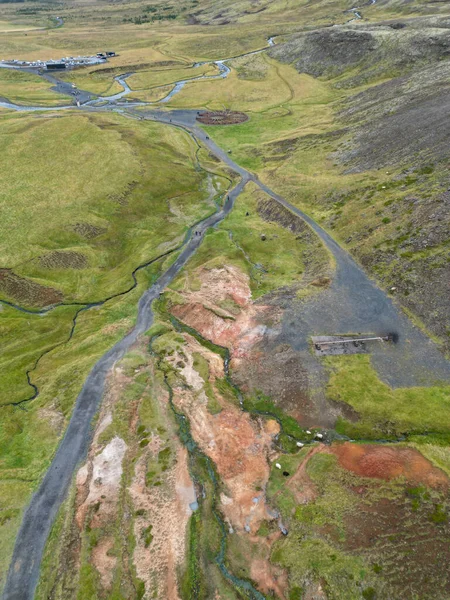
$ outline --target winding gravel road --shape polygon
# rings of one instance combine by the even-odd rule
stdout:
[[[392,385],[411,385],[432,383],[437,380],[450,381],[450,366],[433,342],[413,325],[385,293],[376,286],[338,243],[309,216],[274,192],[254,175],[239,165],[196,124],[197,111],[166,111],[148,110],[134,115],[184,129],[241,177],[240,183],[230,192],[223,208],[200,223],[191,235],[177,259],[163,275],[144,293],[139,302],[136,326],[94,365],[77,399],[69,425],[47,473],[25,512],[18,535],[3,595],[3,600],[32,600],[37,584],[44,547],[57,512],[65,496],[77,467],[86,455],[91,438],[91,422],[101,402],[107,374],[116,362],[121,359],[130,347],[150,326],[153,320],[152,303],[181,270],[200,245],[206,229],[217,225],[230,211],[247,182],[252,181],[277,202],[306,221],[319,237],[335,259],[336,269],[332,285],[317,298],[303,307],[301,316],[287,313],[283,325],[293,347],[307,352],[308,336],[315,333],[341,333],[358,331],[376,333],[398,332],[400,339],[399,344],[387,346],[374,355],[375,363],[384,379]],[[81,110],[117,110],[133,112],[133,108],[111,104],[105,107],[85,107]],[[40,110],[36,106],[27,110]]]
[[[195,228],[181,253],[165,273],[140,298],[136,324],[130,332],[103,356],[96,363],[89,374],[76,402],[69,425],[52,462],[38,490],[33,496],[24,516],[18,535],[3,595],[4,600],[32,600],[38,580],[41,561],[46,541],[58,509],[64,499],[77,466],[85,456],[91,439],[91,422],[97,411],[103,395],[106,376],[115,363],[122,358],[137,338],[149,328],[153,321],[152,303],[180,271],[202,242],[204,232],[222,221],[231,210],[236,199],[249,179],[244,178],[228,194],[224,207],[198,224]]]
[[[228,153],[218,146],[196,123],[197,111],[177,110],[167,113],[151,110],[138,113],[154,120],[182,127],[188,131],[217,157],[242,177],[252,181],[277,202],[305,221],[319,237],[335,260],[335,270],[332,284],[318,296],[301,304],[301,309],[287,310],[283,323],[285,340],[295,349],[308,352],[309,336],[314,335],[353,333],[357,332],[383,335],[393,332],[399,334],[398,344],[386,344],[375,346],[372,352],[372,362],[377,369],[381,378],[392,387],[407,387],[419,385],[431,385],[450,381],[450,363],[442,354],[435,343],[411,322],[398,305],[372,281],[347,252],[311,217],[276,193],[263,183],[256,176],[234,162]]]

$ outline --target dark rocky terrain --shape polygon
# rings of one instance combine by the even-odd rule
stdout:
[[[299,34],[269,51],[278,60],[293,64],[297,70],[331,82],[336,89],[345,90],[345,98],[335,104],[335,126],[326,134],[295,140],[294,146],[333,141],[334,151],[331,156],[344,174],[370,175],[374,184],[342,187],[316,199],[317,205],[330,211],[326,222],[349,247],[364,267],[397,296],[402,305],[416,315],[442,342],[446,350],[450,348],[449,336],[450,308],[449,304],[450,256],[448,245],[450,233],[450,211],[448,167],[450,148],[450,18],[430,17],[375,24],[350,24]]]

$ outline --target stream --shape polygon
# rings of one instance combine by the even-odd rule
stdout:
[[[178,436],[181,442],[185,447],[188,453],[191,465],[190,472],[192,479],[198,488],[205,490],[205,482],[194,474],[195,469],[191,467],[199,460],[206,462],[208,477],[212,487],[212,512],[216,520],[221,533],[220,540],[220,546],[215,557],[215,561],[226,580],[234,587],[245,594],[250,600],[266,600],[265,596],[255,589],[250,581],[237,577],[230,572],[225,563],[228,531],[219,509],[217,507],[217,499],[220,495],[220,483],[213,462],[200,448],[192,436],[188,420],[184,414],[179,412],[175,406],[173,400],[173,390],[165,373],[164,378],[164,382],[167,388],[169,396],[169,405],[179,429]],[[156,336],[150,340],[149,347],[152,354],[157,357],[152,348],[152,344]],[[196,510],[201,510],[203,498],[199,498],[199,508]]]
[[[174,262],[141,297],[138,304],[138,312],[134,328],[98,360],[90,372],[76,401],[68,427],[49,468],[25,512],[18,535],[3,595],[3,600],[32,600],[39,577],[40,565],[46,542],[58,510],[67,493],[73,475],[81,461],[86,455],[91,438],[91,422],[101,402],[107,375],[116,362],[120,360],[141,335],[146,332],[153,322],[152,303],[173,280],[200,245],[205,232],[219,223],[230,213],[237,197],[242,191],[248,179],[244,178],[227,194],[223,207],[197,224]]]
[[[356,20],[362,20],[363,18],[362,14],[360,12],[362,8],[366,6],[370,6],[376,3],[377,0],[369,0],[366,4],[361,7],[354,7],[344,12],[352,13],[355,17],[346,22],[350,23]]]
[[[207,147],[209,151],[241,177],[240,182],[228,193],[223,206],[197,224],[178,249],[180,253],[171,265],[139,299],[136,323],[132,330],[99,359],[90,372],[76,401],[68,427],[49,468],[26,510],[18,533],[3,595],[3,600],[32,600],[39,576],[41,562],[46,542],[55,517],[71,483],[73,475],[86,454],[91,440],[91,423],[101,403],[107,375],[111,369],[153,322],[152,304],[172,281],[200,246],[206,230],[219,224],[231,211],[235,201],[250,180],[276,202],[304,220],[315,232],[334,258],[336,265],[335,275],[324,302],[331,297],[332,303],[331,312],[323,312],[329,308],[316,303],[310,308],[305,304],[302,319],[310,318],[303,330],[290,328],[291,344],[294,349],[307,350],[308,336],[317,328],[320,332],[325,326],[341,331],[395,331],[400,333],[400,342],[379,356],[373,356],[375,367],[387,372],[386,379],[389,384],[403,384],[406,376],[409,385],[414,385],[413,379],[418,366],[428,366],[436,376],[444,381],[450,380],[450,365],[426,335],[416,328],[385,293],[375,285],[344,249],[310,216],[274,192],[254,175],[232,160],[228,152],[218,146],[196,123],[197,111],[154,111],[148,102],[149,112],[127,113],[139,119],[148,119],[183,129],[199,144]],[[222,541],[217,563],[225,577],[253,600],[264,600],[263,596],[246,581],[238,579],[227,570],[224,560],[226,543],[226,532],[222,521]],[[116,78],[123,87],[123,92],[101,99],[107,106],[83,105],[82,110],[123,110],[131,107],[114,103],[131,92],[126,80],[130,73]],[[0,102],[0,106],[20,111],[51,111],[73,109],[74,105],[58,107],[26,107],[7,102]],[[224,60],[215,62],[219,69],[218,75],[198,77],[194,79],[215,79],[227,77],[230,71]],[[179,92],[191,79],[176,82],[170,97]],[[36,398],[38,389],[30,382]],[[79,310],[85,310],[96,304],[88,304]],[[159,102],[168,102],[167,96]],[[141,107],[147,103],[136,103]],[[9,303],[13,308],[22,309]]]

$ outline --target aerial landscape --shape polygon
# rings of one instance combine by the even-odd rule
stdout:
[[[0,599],[13,600],[450,600],[450,4],[442,0],[143,0],[8,0],[0,3]]]

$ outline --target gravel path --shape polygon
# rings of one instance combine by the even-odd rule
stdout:
[[[139,302],[137,320],[134,328],[96,363],[89,374],[76,402],[69,425],[52,462],[38,490],[33,496],[25,513],[18,535],[3,595],[3,600],[32,600],[39,577],[40,565],[46,541],[57,512],[64,499],[77,466],[86,455],[91,438],[91,422],[98,409],[103,395],[106,376],[115,363],[122,358],[130,347],[150,326],[153,320],[152,303],[180,271],[202,242],[204,231],[218,224],[231,211],[236,197],[240,194],[248,179],[244,177],[240,182],[229,194],[223,208],[197,225],[183,251],[165,273],[144,293]]]
[[[242,178],[240,182],[230,193],[223,209],[206,219],[194,229],[201,235],[193,234],[174,263],[139,300],[137,323],[132,331],[101,358],[92,369],[76,402],[70,422],[49,469],[26,510],[18,536],[3,595],[3,600],[32,600],[38,580],[44,547],[57,512],[66,494],[76,468],[86,455],[91,437],[91,422],[101,402],[106,376],[116,361],[120,360],[137,338],[149,328],[153,319],[151,304],[174,278],[197,249],[201,242],[206,229],[219,223],[231,210],[234,202],[248,181],[252,181],[271,197],[307,222],[332,254],[336,263],[335,275],[331,287],[314,298],[285,312],[283,326],[283,335],[295,349],[307,352],[309,335],[354,332],[383,334],[389,332],[399,333],[399,344],[380,347],[373,353],[373,361],[383,379],[394,386],[409,386],[450,380],[450,364],[441,354],[435,344],[409,321],[387,295],[376,286],[337,242],[310,217],[278,195],[265,185],[253,174],[236,164],[226,152],[214,143],[196,123],[197,112],[180,110],[168,112],[150,110],[137,113],[142,117],[181,127],[185,129]],[[90,107],[83,110],[105,110]]]
[[[314,335],[327,335],[353,333],[385,335],[389,333],[398,333],[399,340],[397,344],[386,344],[372,345],[372,363],[377,369],[381,378],[392,387],[407,387],[450,382],[450,363],[431,339],[413,324],[394,301],[370,279],[347,252],[319,225],[308,215],[274,192],[254,175],[238,165],[231,159],[230,155],[214,143],[201,128],[196,125],[197,111],[173,111],[166,115],[150,110],[146,116],[159,121],[172,123],[186,128],[212,152],[234,171],[254,182],[265,192],[280,204],[306,221],[319,237],[333,256],[336,267],[331,287],[303,303],[294,303],[293,307],[285,313],[283,323],[283,341],[289,343],[294,349],[309,352],[309,336]]]

